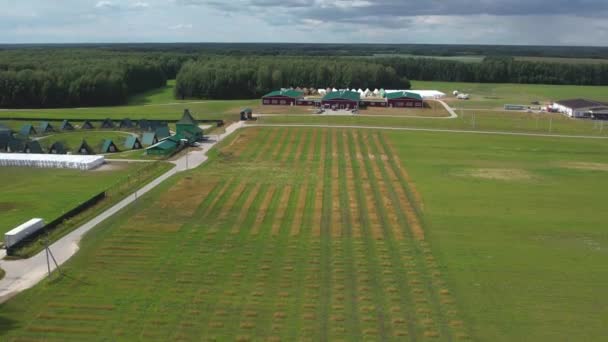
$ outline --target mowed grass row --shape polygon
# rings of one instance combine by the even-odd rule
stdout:
[[[239,132],[216,151],[210,164],[171,181],[95,231],[84,242],[81,252],[64,268],[69,276],[45,282],[0,307],[0,332],[5,340],[100,340],[110,338],[122,340],[247,340],[408,339],[413,340],[466,339],[470,334],[418,223],[422,222],[413,208],[418,206],[398,161],[391,157],[391,143],[383,133],[331,129],[271,128],[249,128]]]

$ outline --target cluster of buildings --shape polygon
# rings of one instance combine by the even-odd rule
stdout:
[[[423,108],[425,99],[432,98],[434,99],[443,97],[445,94],[435,91],[383,90],[385,89],[370,91],[369,89],[365,90],[342,90],[332,89],[328,91],[320,88],[319,93],[323,97],[306,97],[304,92],[296,89],[283,89],[268,93],[262,97],[262,105],[269,105],[298,106],[313,106],[326,109],[341,110],[355,110],[360,108],[373,107],[398,108]]]
[[[103,120],[99,125],[88,119],[78,126],[74,125],[69,120],[63,120],[60,125],[54,125],[47,121],[43,121],[39,125],[25,124],[16,132],[0,123],[0,152],[16,153],[61,155],[65,154],[88,155],[115,153],[125,150],[134,150],[146,148],[146,153],[150,155],[168,156],[187,145],[203,139],[203,131],[187,109],[176,125],[176,132],[172,135],[167,122],[152,120],[140,120],[134,121],[127,118],[122,120],[117,123],[110,119]],[[57,135],[58,140],[43,147],[35,136],[54,133],[74,131],[77,127],[82,130],[105,129],[114,129],[127,130],[131,133],[122,144],[117,144],[111,139],[104,139],[100,145],[91,146],[84,138],[78,146],[67,146],[61,139],[61,135]],[[134,132],[141,131],[141,135]]]

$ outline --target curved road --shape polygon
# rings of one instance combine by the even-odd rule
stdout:
[[[70,259],[79,249],[78,244],[84,235],[101,223],[135,201],[140,197],[151,190],[176,173],[195,168],[207,161],[207,153],[212,147],[243,126],[243,122],[238,122],[227,127],[225,133],[218,135],[216,140],[203,143],[200,149],[190,151],[172,162],[175,166],[165,173],[91,220],[49,246],[59,266]],[[6,271],[6,275],[0,282],[0,304],[16,294],[33,286],[46,277],[48,273],[46,258],[46,252],[43,251],[28,259],[16,260],[0,260],[0,267]],[[55,265],[51,263],[51,271],[55,270]]]

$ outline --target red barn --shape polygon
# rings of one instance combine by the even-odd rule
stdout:
[[[295,90],[280,90],[278,91],[274,91],[263,96],[262,99],[262,105],[296,105],[296,101],[303,99],[303,93]]]
[[[359,109],[360,95],[358,92],[346,91],[338,91],[329,93],[323,98],[321,103],[323,107],[328,108],[339,110],[344,110]]]
[[[392,108],[420,108],[424,107],[424,102],[422,96],[418,94],[409,92],[396,92],[392,93],[385,94],[388,102],[388,106]]]

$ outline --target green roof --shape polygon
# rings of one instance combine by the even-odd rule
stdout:
[[[73,130],[73,125],[67,120],[63,120],[63,121],[60,127],[61,130]]]
[[[21,127],[19,134],[23,136],[29,136],[31,133],[36,134],[36,130],[34,128],[31,124],[27,124]]]
[[[39,142],[35,140],[34,140],[27,142],[25,145],[24,151],[30,150],[29,151],[28,153],[40,154],[44,152],[43,151],[41,146]]]
[[[44,122],[41,122],[39,127],[41,132],[53,131],[53,126],[48,122],[46,121],[42,121]]]
[[[301,92],[294,90],[277,90],[279,91],[274,91],[267,94],[262,97],[270,97],[281,96],[293,98],[298,98],[303,96],[303,92]]]
[[[164,127],[160,127],[156,128],[155,132],[157,136],[159,139],[163,139],[169,136],[170,136],[170,132],[169,127],[165,126]]]
[[[125,148],[130,149],[141,148],[141,143],[138,137],[136,136],[131,135],[126,139],[124,144]],[[139,146],[138,144],[139,142]]]
[[[360,95],[358,92],[346,91],[335,91],[337,92],[332,92],[323,97],[323,101],[331,100],[344,99],[354,101],[359,101],[360,99]]]
[[[177,125],[192,125],[197,126],[197,122],[193,117],[188,109],[185,109],[182,117],[177,123]]]
[[[388,99],[408,98],[416,99],[419,100],[423,100],[422,96],[418,94],[410,92],[405,91],[403,92],[398,92],[388,93],[384,96]]]
[[[178,146],[177,145],[175,142],[168,139],[161,142],[147,148],[147,150],[156,149],[163,150],[167,150],[174,149]]]
[[[142,141],[144,145],[152,145],[156,143],[154,140],[158,137],[157,136],[155,132],[147,132],[149,133],[144,133],[142,137]]]
[[[245,108],[241,110],[241,113],[251,113],[253,112],[251,108]]]
[[[111,139],[105,139],[103,142],[101,150],[101,153],[109,153],[110,151],[110,147],[113,146],[114,146],[117,153],[118,149]]]
[[[83,139],[80,145],[76,151],[77,154],[83,154],[81,151],[84,149],[86,152],[86,154],[95,154],[93,150],[84,139]]]
[[[52,153],[52,150],[55,150],[55,154],[66,154],[66,149],[62,142],[56,142],[50,146],[49,149],[49,153]]]

